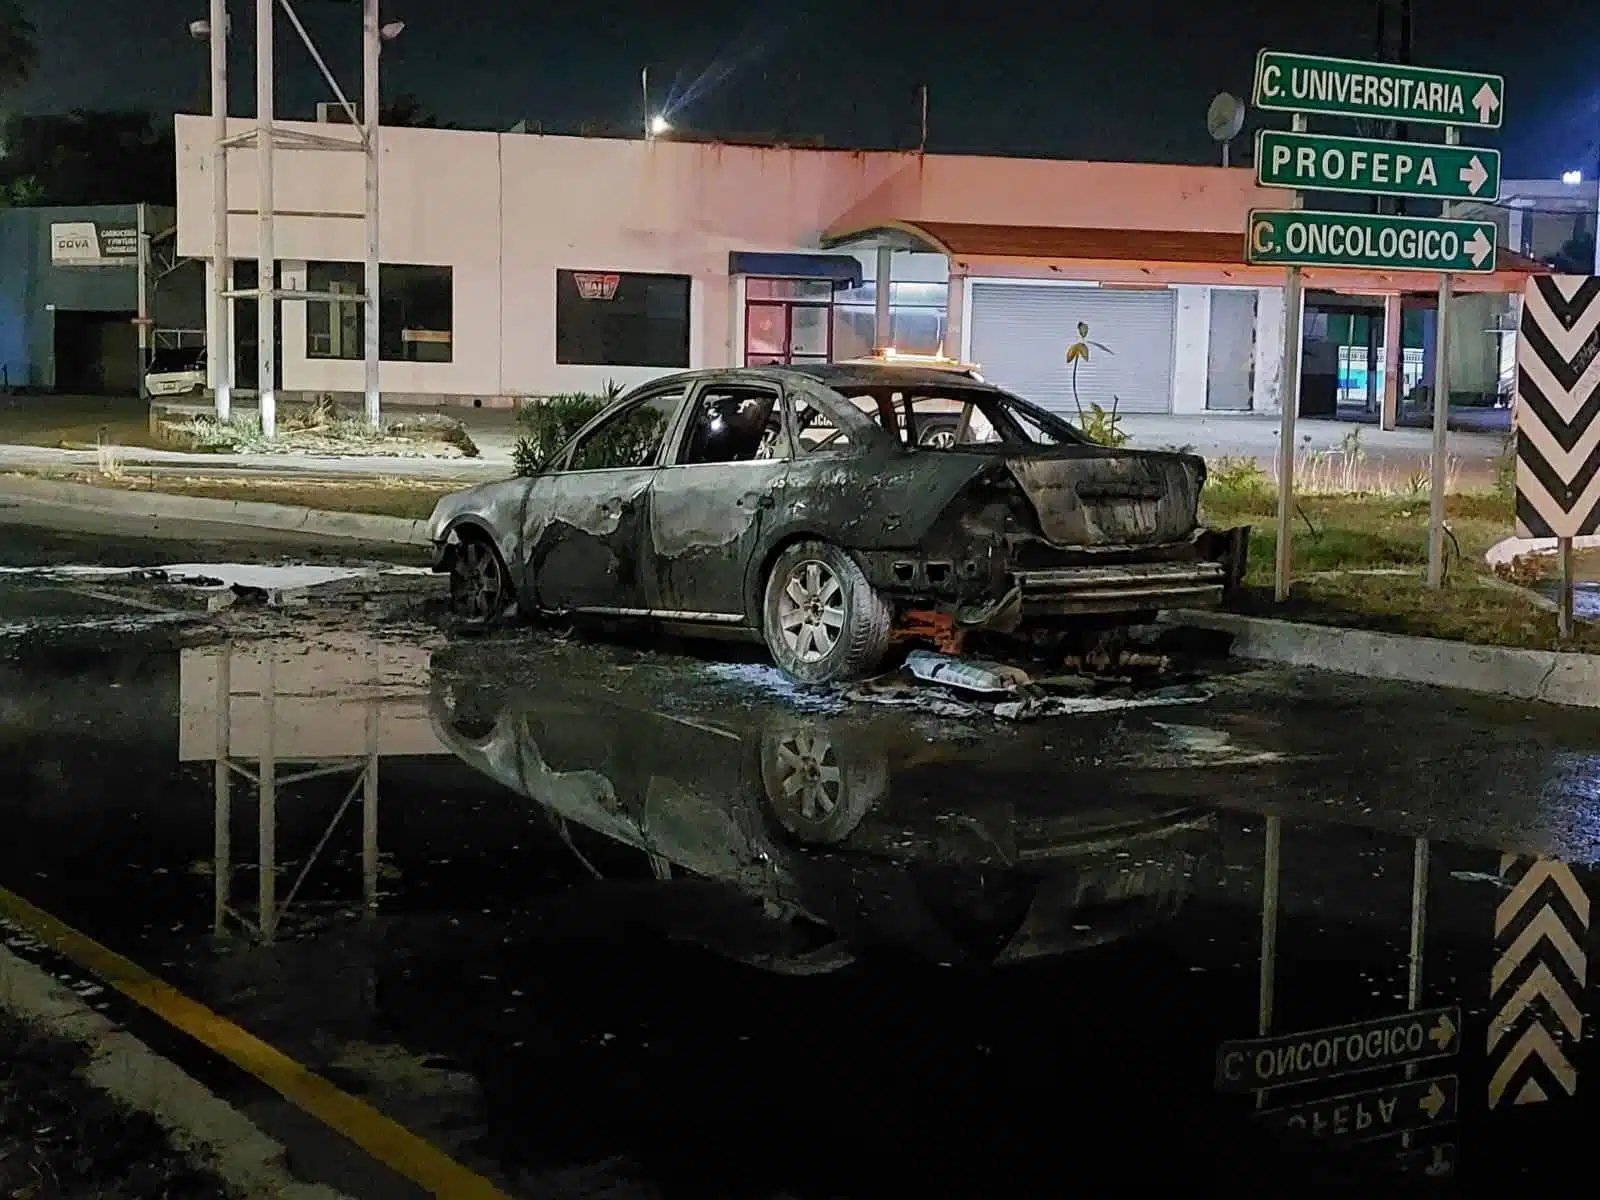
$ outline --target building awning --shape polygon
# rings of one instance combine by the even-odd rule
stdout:
[[[852,254],[771,253],[731,251],[729,255],[729,274],[786,278],[808,278],[832,280],[839,287],[853,288],[861,285],[863,276],[862,263]]]
[[[1282,286],[1283,268],[1249,266],[1243,261],[1244,233],[997,225],[923,221],[896,221],[865,228],[828,230],[822,240],[827,247],[873,242],[946,255],[955,269],[988,273],[1037,275],[1043,269],[1071,278],[1129,285],[1183,283],[1243,286]],[[1428,273],[1340,268],[1306,268],[1303,273],[1307,287],[1350,292],[1436,292],[1437,276]],[[1529,275],[1547,273],[1547,267],[1501,247],[1493,274],[1452,276],[1458,292],[1521,292]]]

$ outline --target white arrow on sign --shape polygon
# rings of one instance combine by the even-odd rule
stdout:
[[[1475,230],[1473,238],[1467,241],[1463,247],[1471,259],[1475,267],[1480,267],[1488,256],[1494,252],[1494,244],[1485,237],[1483,230],[1480,228]]]
[[[1466,167],[1460,169],[1459,176],[1461,181],[1473,195],[1477,194],[1489,179],[1489,173],[1478,156],[1473,154]]]
[[[1490,84],[1486,82],[1480,88],[1473,98],[1472,103],[1479,113],[1481,123],[1487,124],[1495,111],[1501,105],[1499,100]]]

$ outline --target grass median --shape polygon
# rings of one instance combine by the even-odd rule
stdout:
[[[349,480],[305,480],[121,474],[114,477],[102,474],[53,472],[31,476],[125,491],[148,492],[223,500],[267,503],[345,513],[362,513],[410,519],[427,519],[439,498],[469,486],[465,481],[368,478]]]
[[[1271,480],[1262,471],[1225,464],[1213,471],[1202,500],[1203,518],[1214,527],[1251,525],[1250,555],[1244,590],[1233,606],[1244,613],[1313,623],[1531,649],[1562,649],[1600,652],[1600,624],[1580,621],[1573,640],[1560,640],[1555,613],[1525,587],[1516,587],[1490,573],[1483,556],[1492,545],[1514,534],[1513,499],[1508,491],[1451,494],[1446,501],[1447,584],[1440,592],[1427,588],[1429,503],[1426,491],[1313,493],[1295,497],[1291,535],[1292,586],[1289,601],[1279,605],[1274,598],[1277,497]],[[1538,560],[1539,572],[1517,580],[1536,590],[1556,564],[1551,558]],[[1600,573],[1600,555],[1585,555],[1584,570]]]

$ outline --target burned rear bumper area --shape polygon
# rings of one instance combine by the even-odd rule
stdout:
[[[1201,530],[1187,543],[1162,547],[1149,554],[1092,552],[1062,555],[1059,562],[1018,566],[997,553],[951,561],[877,552],[857,555],[870,580],[889,596],[913,607],[948,611],[960,626],[1008,631],[1022,621],[1077,616],[1147,613],[1164,609],[1217,607],[1242,583],[1248,546],[1248,526],[1224,531]]]

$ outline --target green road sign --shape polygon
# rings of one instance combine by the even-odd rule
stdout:
[[[1494,222],[1488,221],[1428,218],[1294,210],[1251,210],[1247,227],[1245,261],[1250,265],[1366,268],[1468,274],[1494,272],[1496,263]]]
[[[1255,159],[1259,185],[1304,190],[1445,199],[1470,199],[1491,202],[1500,198],[1501,160],[1499,151],[1466,147],[1263,130],[1258,132]]]
[[[1450,1124],[1456,1117],[1459,1095],[1458,1078],[1450,1076],[1426,1080],[1419,1080],[1258,1112],[1255,1119],[1275,1126],[1335,1142],[1352,1143],[1388,1138],[1401,1133]]]
[[[1224,1092],[1250,1092],[1452,1055],[1460,1049],[1460,1011],[1458,1007],[1414,1011],[1337,1027],[1221,1044],[1216,1056],[1216,1087]]]
[[[1503,122],[1504,80],[1499,75],[1421,68],[1410,66],[1303,55],[1264,50],[1258,56],[1254,93],[1254,106],[1265,110],[1375,118],[1472,128],[1500,129]]]

